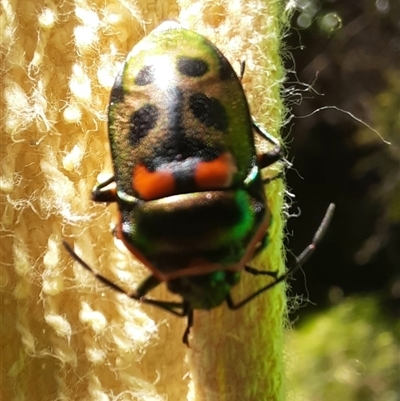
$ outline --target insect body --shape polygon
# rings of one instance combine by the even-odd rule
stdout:
[[[254,294],[236,305],[230,297],[230,289],[238,282],[241,271],[246,270],[254,274],[268,274],[276,278],[275,284],[285,278],[269,272],[259,272],[246,265],[265,242],[271,218],[266,202],[261,170],[281,159],[281,148],[276,140],[253,123],[246,98],[239,79],[228,61],[212,43],[197,33],[182,28],[177,24],[169,22],[163,24],[135,46],[128,56],[122,70],[117,77],[111,93],[109,108],[109,136],[115,176],[94,188],[91,198],[98,202],[116,202],[119,210],[119,222],[115,234],[135,256],[153,273],[129,296],[160,307],[180,316],[188,316],[188,327],[184,335],[185,343],[192,323],[194,309],[211,309],[226,301],[231,310],[241,306],[258,294]],[[150,299],[143,297],[161,282],[166,282],[169,290],[182,296],[182,303],[173,303]],[[270,152],[257,155],[254,144],[254,132],[274,146]],[[68,251],[86,268],[91,268],[65,244]],[[107,279],[97,276],[104,282],[120,292],[126,292]]]

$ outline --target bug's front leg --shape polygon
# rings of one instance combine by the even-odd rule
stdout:
[[[103,202],[107,203],[112,202],[117,202],[118,200],[115,182],[115,176],[113,176],[101,183],[100,183],[93,188],[91,195],[91,199],[96,202]],[[108,189],[103,189],[113,183],[115,184],[112,187]]]
[[[120,207],[127,208],[129,209],[144,201],[142,201],[136,197],[117,190],[116,180],[115,176],[113,176],[101,183],[100,183],[93,188],[91,195],[91,199],[96,202],[106,203],[117,202]],[[114,184],[110,188],[106,188],[111,184]]]
[[[258,154],[257,157],[259,164],[262,169],[267,167],[284,158],[284,153],[281,145],[279,141],[265,130],[259,127],[255,121],[252,122],[254,132],[262,138],[274,146],[272,150],[264,153]]]

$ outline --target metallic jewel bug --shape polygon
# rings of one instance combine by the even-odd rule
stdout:
[[[166,310],[178,316],[187,316],[188,322],[182,341],[187,344],[194,309],[212,309],[226,302],[230,309],[238,309],[258,295],[284,280],[309,257],[322,237],[332,216],[334,205],[330,206],[312,242],[296,260],[294,266],[281,276],[274,272],[260,271],[248,266],[249,260],[266,245],[271,217],[266,200],[264,187],[271,179],[262,179],[262,170],[283,158],[279,142],[253,122],[241,82],[228,61],[214,45],[201,35],[182,28],[177,23],[165,22],[137,44],[129,54],[112,88],[109,106],[109,137],[115,176],[93,188],[92,199],[97,202],[116,202],[119,210],[119,221],[115,233],[133,255],[151,271],[151,275],[133,292],[126,291],[108,279],[95,272],[64,241],[64,246],[73,258],[105,284],[130,297]],[[237,303],[232,300],[229,290],[238,283],[243,270],[255,275],[264,274],[274,277],[274,281]],[[164,281],[170,291],[182,297],[182,302],[171,302],[146,298],[147,293]],[[257,155],[254,143],[254,133],[274,146],[272,150]]]

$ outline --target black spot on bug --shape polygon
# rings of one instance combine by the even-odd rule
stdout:
[[[184,180],[186,175],[194,175],[198,161],[212,161],[219,157],[222,152],[222,150],[214,146],[208,146],[202,141],[186,135],[175,135],[171,132],[168,132],[158,146],[154,148],[151,157],[147,158],[143,162],[149,171],[154,171],[161,166],[168,164],[168,168],[174,175],[177,181],[176,185],[179,185],[180,181]],[[193,164],[188,160],[193,159]]]
[[[179,57],[177,65],[178,71],[182,74],[186,76],[193,77],[201,77],[209,71],[209,67],[208,63],[203,60],[198,58],[193,58],[187,57],[181,56],[183,57]]]
[[[189,107],[195,117],[208,127],[212,127],[217,130],[224,131],[228,128],[228,119],[225,108],[223,106],[217,99],[209,97],[202,93],[197,93],[189,97]]]
[[[220,155],[221,150],[213,146],[209,146],[195,135],[188,133],[183,121],[185,101],[183,91],[177,87],[170,87],[165,91],[164,96],[169,101],[165,102],[166,107],[163,111],[162,115],[164,119],[163,122],[165,130],[157,145],[152,150],[151,155],[142,161],[149,171],[154,171],[160,168],[166,167],[173,173],[176,180],[176,185],[182,193],[187,191],[188,188],[194,188],[194,173],[197,166],[197,162],[190,163],[195,160],[212,161]],[[130,142],[134,147],[156,125],[159,114],[157,107],[150,105],[146,105],[132,115],[131,121],[130,138]],[[223,108],[218,101],[207,98],[205,95],[199,94],[207,99],[196,109],[200,112],[204,109],[226,117],[225,112]],[[219,129],[225,125],[214,118],[213,125]],[[203,118],[203,124],[211,120]],[[215,106],[215,102],[221,107]],[[205,113],[200,113],[203,117]]]
[[[129,125],[129,142],[131,146],[137,146],[141,139],[145,137],[151,129],[152,129],[156,126],[159,114],[156,106],[150,104],[146,104],[146,105],[136,111],[131,115]]]
[[[116,78],[112,89],[110,95],[110,104],[122,102],[124,101],[124,93],[122,83],[122,73],[120,73]]]
[[[135,78],[135,84],[139,86],[144,86],[154,82],[155,78],[155,70],[154,66],[150,65],[151,66],[146,66],[141,69]]]

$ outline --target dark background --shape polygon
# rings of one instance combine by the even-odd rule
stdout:
[[[287,198],[290,204],[289,215],[296,215],[301,209],[301,215],[288,220],[287,247],[297,255],[309,243],[330,202],[336,203],[335,215],[327,233],[315,254],[290,282],[290,295],[302,294],[312,302],[293,312],[291,319],[300,322],[304,317],[336,304],[352,294],[374,296],[382,312],[392,317],[400,316],[400,153],[399,149],[400,109],[400,1],[342,0],[338,1],[304,1],[293,16],[291,29],[288,33],[284,55],[286,67],[289,71],[284,91],[288,107],[294,116],[284,127],[289,159],[293,164],[287,175],[288,188],[296,197]],[[347,114],[347,112],[374,128],[391,146],[384,143],[377,134]],[[331,109],[316,111],[324,106],[335,106],[345,112]],[[310,117],[298,118],[313,113]]]

